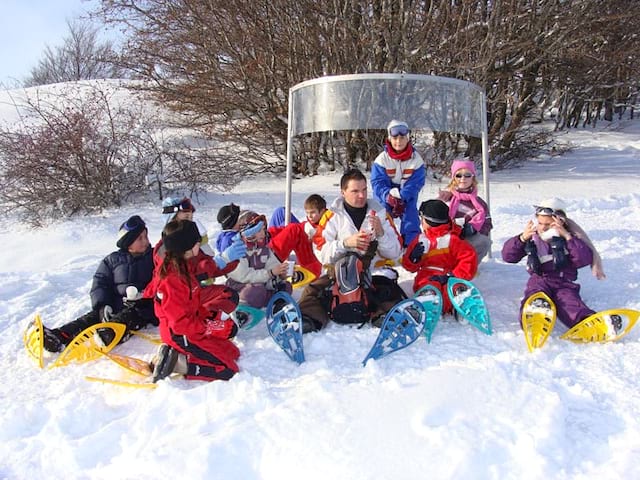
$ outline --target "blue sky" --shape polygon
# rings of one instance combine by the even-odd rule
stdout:
[[[0,18],[0,84],[11,85],[13,79],[22,80],[39,61],[46,46],[54,47],[60,44],[68,32],[66,20],[71,20],[78,17],[96,5],[95,0],[1,0],[2,14]]]

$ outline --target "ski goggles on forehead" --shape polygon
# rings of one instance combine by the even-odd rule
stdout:
[[[551,216],[555,217],[557,214],[556,210],[553,209],[549,207],[535,206],[535,211],[536,215]]]
[[[262,221],[264,226],[266,227],[267,223],[266,218],[264,215],[258,215],[248,222],[243,225],[240,229],[240,233],[244,236],[245,236],[245,232],[255,226]]]
[[[390,128],[389,131],[389,135],[392,137],[406,136],[409,134],[409,130],[406,126],[398,125],[400,126],[395,126]]]
[[[178,205],[171,205],[163,207],[162,213],[165,214],[175,213],[179,211],[195,212],[195,209],[189,199],[181,201]]]

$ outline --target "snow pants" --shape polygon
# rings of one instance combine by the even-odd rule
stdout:
[[[525,289],[524,297],[521,303],[521,310],[527,298],[533,294],[539,292],[545,293],[555,303],[557,312],[557,318],[568,328],[572,327],[595,312],[584,303],[580,296],[580,285],[559,277],[542,276],[533,274],[530,278]]]
[[[180,335],[170,332],[170,340],[161,334],[163,341],[187,356],[187,373],[184,378],[207,381],[220,380],[230,380],[239,370],[236,361],[240,355],[239,349],[229,340],[212,336],[204,336],[193,340],[184,335]]]

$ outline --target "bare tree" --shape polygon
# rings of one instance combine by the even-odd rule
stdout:
[[[247,171],[283,168],[286,133],[288,89],[301,81],[325,75],[371,72],[405,72],[442,75],[467,80],[482,85],[488,96],[490,149],[498,167],[509,164],[513,155],[525,156],[546,145],[546,139],[527,127],[528,122],[539,119],[541,107],[559,106],[566,118],[596,116],[602,107],[610,112],[635,98],[638,92],[640,37],[635,32],[636,15],[633,0],[537,0],[521,2],[478,0],[250,0],[102,0],[99,13],[105,21],[124,27],[128,39],[122,60],[142,78],[150,81],[143,86],[153,91],[159,99],[183,114],[184,125],[200,128],[210,139],[239,142]],[[337,163],[349,164],[363,152],[381,144],[383,132],[320,133],[315,140],[299,139],[296,156],[298,172],[312,174],[317,170],[309,160],[322,154],[319,145],[329,145]],[[467,138],[439,139],[439,149],[449,154],[478,154],[478,141]],[[230,161],[239,154],[237,149],[222,152]],[[354,139],[369,148],[352,148]]]
[[[67,21],[68,35],[59,46],[47,46],[37,66],[31,69],[30,75],[23,82],[27,87],[54,83],[95,79],[118,78],[122,76],[122,70],[113,63],[116,57],[112,41],[100,41],[98,35],[98,29],[86,21],[80,20]]]

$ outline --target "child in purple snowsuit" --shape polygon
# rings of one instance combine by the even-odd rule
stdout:
[[[502,249],[502,257],[505,262],[517,263],[527,255],[527,269],[530,274],[525,290],[521,308],[528,297],[537,292],[543,292],[551,298],[556,306],[558,319],[569,328],[595,312],[584,304],[580,296],[580,285],[576,283],[578,269],[591,264],[593,254],[587,243],[571,234],[565,227],[562,217],[549,207],[536,207],[536,223],[530,219],[522,233],[507,240]]]

